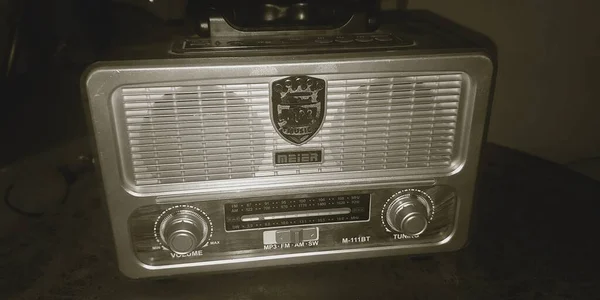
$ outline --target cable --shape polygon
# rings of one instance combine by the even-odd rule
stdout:
[[[14,184],[12,184],[5,190],[4,197],[4,202],[7,206],[9,208],[14,212],[27,217],[38,218],[43,216],[43,213],[39,213],[27,212],[20,209],[12,204],[9,199],[10,197],[11,192],[14,187]]]
[[[65,181],[66,185],[66,189],[64,194],[60,203],[65,204],[70,194],[71,186],[76,182],[80,175],[94,169],[88,167],[92,166],[88,164],[84,164],[84,166],[76,171],[72,171],[68,166],[61,166],[57,168],[58,171],[62,176]],[[4,195],[4,202],[6,206],[16,213],[24,216],[34,218],[38,218],[42,217],[45,213],[29,212],[25,211],[17,207],[10,202],[10,196],[12,191],[14,187],[13,183],[6,188]],[[80,157],[82,162],[87,157]]]

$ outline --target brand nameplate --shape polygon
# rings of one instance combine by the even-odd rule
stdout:
[[[274,164],[277,165],[302,164],[321,163],[323,162],[323,155],[322,150],[307,150],[303,151],[286,151],[274,152]]]

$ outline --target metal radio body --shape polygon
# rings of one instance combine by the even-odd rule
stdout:
[[[489,50],[426,14],[414,12],[388,16],[376,31],[359,34],[309,30],[301,34],[244,34],[235,30],[208,38],[183,38],[153,47],[136,47],[123,59],[97,63],[88,69],[83,81],[121,272],[134,278],[232,270],[397,255],[412,255],[457,250],[464,246],[468,239],[481,146],[484,139],[495,64]]]

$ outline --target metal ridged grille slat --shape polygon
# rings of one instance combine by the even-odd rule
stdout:
[[[269,109],[269,83],[208,84],[150,87],[120,87],[118,102],[123,110],[124,122],[121,129],[125,131],[128,142],[125,161],[130,160],[132,174],[128,174],[137,186],[159,186],[167,184],[289,175],[367,171],[390,171],[416,168],[427,169],[434,173],[449,168],[455,155],[456,131],[463,76],[459,74],[412,76],[391,76],[384,74],[371,78],[328,79],[326,117],[320,131],[310,142],[300,147],[288,143],[276,133],[271,123]],[[273,166],[273,151],[323,148],[323,164]]]

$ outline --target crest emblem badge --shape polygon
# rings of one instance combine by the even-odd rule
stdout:
[[[297,145],[301,145],[308,142],[319,130],[324,121],[326,96],[325,98],[325,80],[306,76],[293,76],[278,80],[273,82],[271,88],[271,116],[272,122],[276,130],[282,138],[289,142]]]

